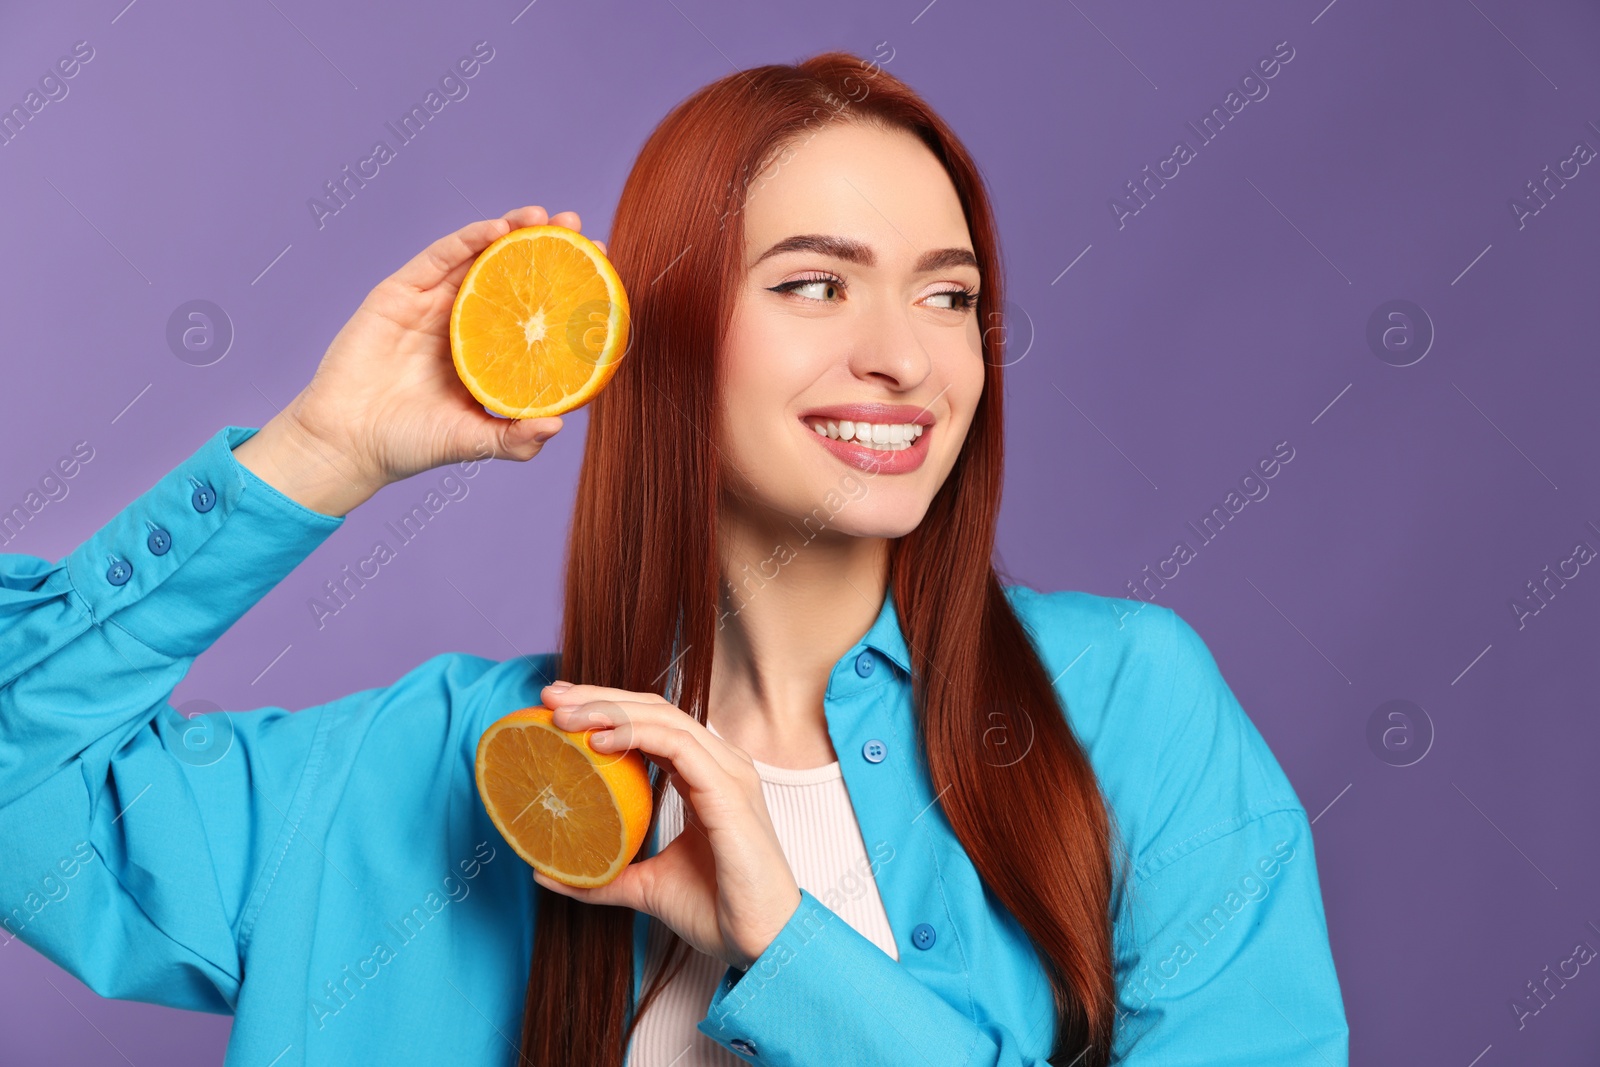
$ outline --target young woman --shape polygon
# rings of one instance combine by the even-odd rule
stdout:
[[[534,457],[562,420],[503,421],[485,414],[453,376],[445,328],[456,287],[475,255],[510,228],[548,221],[537,206],[471,225],[436,242],[369,294],[291,407],[258,430],[227,426],[61,562],[0,555],[0,901],[7,929],[105,995],[234,1014],[229,1067],[329,1063],[714,1064],[1345,1064],[1347,1033],[1304,807],[1192,627],[1165,607],[1003,583],[991,563],[1002,475],[1002,275],[996,228],[978,168],[943,120],[882,67],[838,53],[734,73],[677,105],[645,143],[618,203],[608,250],[631,295],[635,343],[591,413],[571,532],[560,653],[502,661],[445,652],[387,685],[292,714],[279,707],[182,719],[165,701],[194,659],[382,486],[441,465]],[[483,814],[471,771],[477,738],[499,716],[543,702],[568,729],[611,726],[610,750],[640,749],[655,767],[656,822],[641,857],[608,887],[578,891],[531,874]]]

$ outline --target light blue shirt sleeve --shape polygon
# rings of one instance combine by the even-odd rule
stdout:
[[[0,554],[0,926],[0,939],[19,938],[103,996],[224,1014],[237,1010],[251,933],[276,880],[278,899],[297,902],[299,928],[279,919],[257,959],[256,995],[295,1005],[286,1022],[302,1023],[306,986],[271,987],[293,974],[284,961],[304,963],[315,920],[303,907],[320,892],[311,882],[284,887],[293,847],[327,865],[327,883],[370,878],[366,895],[377,907],[405,908],[381,895],[381,872],[408,871],[433,857],[441,817],[463,822],[478,814],[457,800],[494,661],[453,653],[429,659],[393,684],[295,712],[276,707],[182,718],[167,700],[195,658],[344,523],[293,502],[240,465],[230,451],[257,431],[226,426],[64,559],[54,564],[28,555]],[[272,1011],[235,1026],[285,1025],[284,1011]],[[373,804],[383,804],[389,819],[370,821]]]
[[[1139,819],[1140,839],[1129,843],[1133,864],[1128,893],[1116,903],[1118,1015],[1113,1061],[1132,1067],[1187,1067],[1222,1063],[1235,1067],[1344,1067],[1348,1062],[1348,1029],[1327,931],[1310,823],[1285,774],[1224,679],[1213,657],[1194,629],[1173,611],[1162,609],[1170,625],[1170,648],[1166,658],[1172,681],[1146,810]]]
[[[1096,685],[1102,705],[1126,712],[1112,715],[1118,763],[1103,769],[1102,786],[1130,806],[1131,889],[1113,903],[1118,1012],[1111,1062],[1128,1067],[1346,1067],[1348,1031],[1326,930],[1309,824],[1288,780],[1232,693],[1199,636],[1175,613],[1163,607],[1139,623],[1140,638],[1115,684]],[[850,1062],[927,1064],[931,1067],[1049,1067],[1005,1026],[980,1025],[936,994],[803,888],[802,903],[768,948],[744,972],[728,969],[697,1028],[723,1045],[759,1048],[761,1062],[824,1067]]]
[[[344,522],[309,510],[244,472],[227,452],[256,431],[229,426],[55,565],[27,555],[0,554],[0,903],[7,908],[0,925],[103,995],[218,1013],[230,1013],[242,974],[236,938],[251,920],[252,890],[263,881],[308,753],[316,719],[272,708],[246,715],[217,714],[186,721],[166,701],[194,659]]]

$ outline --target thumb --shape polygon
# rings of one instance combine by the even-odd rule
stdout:
[[[483,441],[479,448],[480,455],[486,450],[493,459],[528,460],[540,452],[544,444],[562,428],[563,422],[559,416],[553,416],[519,420],[498,418],[485,412],[481,416],[479,436]]]
[[[599,905],[628,907],[639,911],[643,906],[636,893],[638,878],[631,865],[606,886],[580,887],[571,886],[544,875],[535,868],[532,873],[534,881],[545,888],[584,903]]]

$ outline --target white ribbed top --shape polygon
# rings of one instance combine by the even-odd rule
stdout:
[[[777,837],[798,883],[890,956],[898,960],[898,950],[872,874],[872,861],[865,847],[838,761],[817,768],[785,769],[755,761]],[[691,947],[685,967],[640,1018],[631,1043],[627,1067],[741,1067],[744,1061],[696,1030],[728,965]],[[664,791],[659,830],[662,849],[683,829],[682,797],[670,785]],[[659,921],[651,921],[644,979],[646,987],[660,968],[671,935]]]

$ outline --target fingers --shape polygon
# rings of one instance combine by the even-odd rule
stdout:
[[[558,706],[600,700],[667,703],[659,694],[630,691],[588,684],[572,685],[558,680],[540,690],[547,706],[554,709]]]
[[[680,732],[711,755],[721,769],[731,775],[752,771],[754,764],[749,756],[712,733],[692,716],[654,694],[632,694],[625,691],[596,686],[574,686],[561,692],[553,692],[546,686],[543,698],[545,705],[552,709],[553,721],[558,728],[571,731],[613,729],[615,739],[631,743],[635,736],[624,729],[629,726],[650,727],[652,732],[641,737],[657,738],[659,729]],[[591,736],[591,746],[597,751],[620,753],[630,747],[640,747],[648,754],[665,754],[641,741],[637,744],[620,743],[608,748],[594,744],[595,737]],[[595,695],[613,692],[617,697]]]
[[[560,225],[581,233],[581,221],[579,215],[573,211],[564,211],[551,218],[549,222],[556,225]],[[598,246],[603,254],[608,254],[605,243],[597,240],[593,242]]]
[[[705,731],[693,732],[677,725],[630,716],[610,730],[590,736],[588,743],[597,753],[621,753],[635,748],[654,762],[662,763],[693,790],[709,790],[718,795],[725,795],[726,777],[740,773],[740,764],[736,761],[731,765],[723,762],[705,742],[713,742],[715,748],[726,749],[714,736]],[[731,759],[733,753],[727,752],[724,758]],[[695,811],[704,814],[698,804]]]
[[[524,206],[507,213],[503,218],[509,223],[513,229],[546,224],[549,220],[546,210],[540,206]]]
[[[493,241],[514,229],[549,223],[580,231],[581,219],[575,211],[563,211],[550,218],[542,206],[525,206],[515,209],[499,219],[479,220],[435,241],[393,275],[394,279],[423,292],[445,283],[458,284],[473,260]]]
[[[394,280],[421,291],[432,289],[447,281],[457,285],[474,258],[496,239],[511,231],[511,224],[502,218],[477,221],[435,241],[393,275]]]

